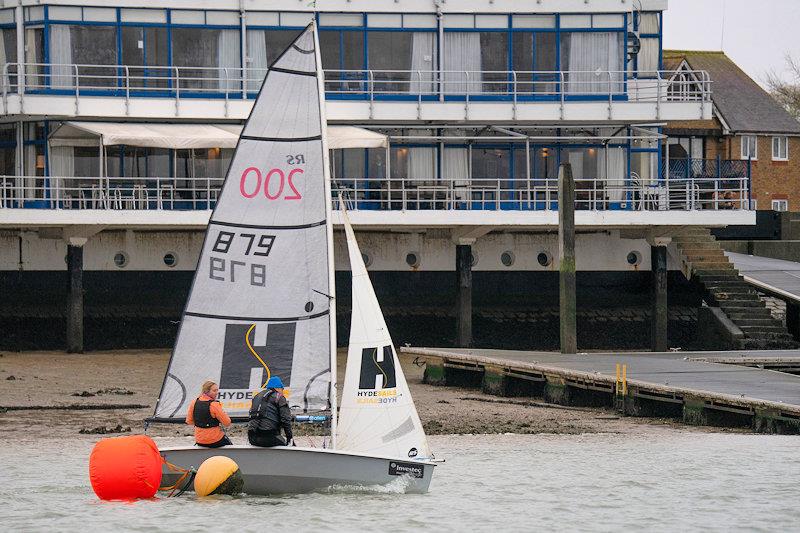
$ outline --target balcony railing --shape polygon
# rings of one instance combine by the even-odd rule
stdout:
[[[431,211],[468,210],[550,211],[558,208],[558,178],[536,179],[405,179],[363,178],[359,179],[339,179],[332,182],[332,200],[337,208],[340,193],[351,210]],[[209,178],[38,177],[0,176],[0,208],[11,208],[137,210],[200,210],[213,208],[218,198],[222,180]],[[709,209],[749,209],[749,178],[745,176],[728,176],[721,178],[704,175],[681,177],[671,174],[670,180],[642,180],[637,177],[608,179],[590,178],[576,180],[576,208],[583,210],[610,210],[655,211]]]
[[[623,71],[437,71],[403,70],[325,70],[325,88],[328,99],[395,100],[435,101],[440,100],[506,100],[515,102],[538,101],[598,100],[644,102],[710,102],[711,81],[706,71],[693,71],[691,76],[675,77],[672,71],[639,72],[635,80]],[[101,95],[131,97],[165,97],[177,99],[195,97],[235,99],[254,98],[265,74],[265,69],[107,65],[32,63],[5,63],[2,68],[2,91],[4,103],[8,95],[22,92],[20,80],[24,78],[24,92],[36,94]]]

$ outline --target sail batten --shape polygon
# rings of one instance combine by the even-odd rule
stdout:
[[[236,420],[247,414],[251,399],[271,375],[279,375],[286,384],[290,407],[306,412],[330,409],[332,300],[326,295],[333,294],[330,273],[332,248],[329,244],[329,194],[324,143],[324,119],[317,76],[319,68],[317,51],[313,25],[308,26],[270,68],[243,130],[209,224],[173,353],[153,418],[157,420],[184,418],[188,405],[206,379],[219,383],[222,406]]]

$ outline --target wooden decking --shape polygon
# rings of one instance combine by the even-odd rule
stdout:
[[[800,376],[744,365],[779,361],[787,365],[800,362],[800,351],[657,353],[590,354],[564,355],[553,353],[493,350],[439,349],[407,347],[401,350],[426,362],[426,381],[446,385],[479,386],[487,392],[506,396],[522,395],[541,396],[555,403],[615,406],[627,414],[638,416],[662,416],[680,418],[689,423],[708,425],[750,427],[755,431],[771,433],[800,433]],[[626,368],[626,383],[617,378],[617,364]]]

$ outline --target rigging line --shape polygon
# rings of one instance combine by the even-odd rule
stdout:
[[[266,370],[267,374],[267,379],[262,386],[263,389],[269,380],[271,376],[271,372],[267,364],[263,360],[257,353],[252,346],[249,338],[251,332],[256,326],[256,324],[252,324],[250,328],[246,331],[245,338],[246,344],[250,351],[263,366]]]

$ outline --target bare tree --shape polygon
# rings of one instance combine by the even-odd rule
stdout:
[[[774,71],[767,74],[766,82],[771,94],[780,104],[784,106],[791,115],[800,121],[800,59],[794,58],[787,53],[785,59],[791,79],[787,80],[780,76]]]

